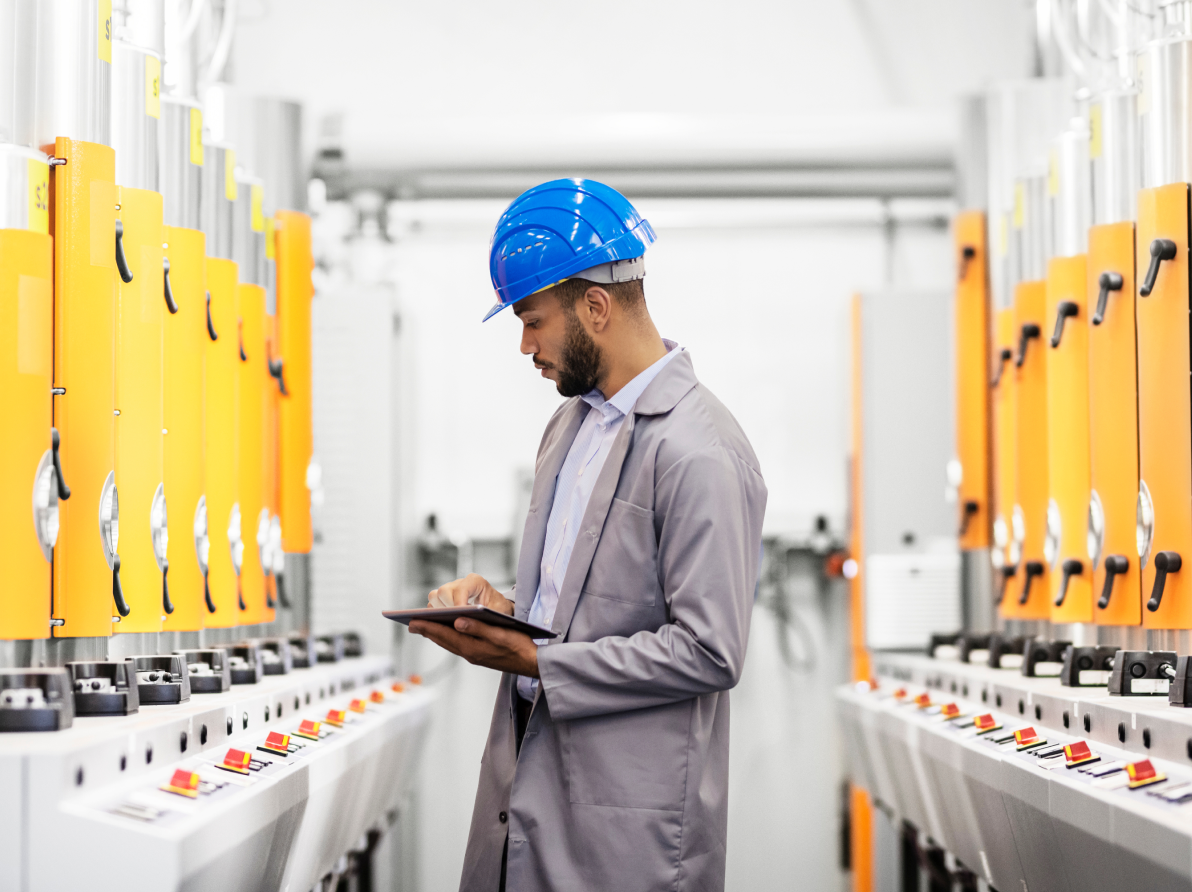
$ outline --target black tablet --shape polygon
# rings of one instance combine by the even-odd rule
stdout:
[[[467,618],[509,629],[529,635],[532,639],[551,639],[557,637],[552,631],[528,623],[487,607],[475,605],[440,608],[424,608],[389,611],[382,612],[386,618],[407,626],[413,620],[435,622],[445,625],[453,625],[456,618]]]

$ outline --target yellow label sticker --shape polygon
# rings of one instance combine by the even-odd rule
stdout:
[[[101,61],[111,64],[112,32],[112,0],[98,0],[97,4],[98,16],[98,32],[97,45],[98,57]]]
[[[159,58],[146,54],[145,61],[146,115],[151,117],[160,119],[160,89],[161,63]]]
[[[264,222],[265,226],[266,246],[266,259],[271,260],[275,260],[275,226],[273,218],[266,218]]]
[[[234,173],[235,165],[235,152],[229,149],[225,151],[225,195],[228,201],[235,201],[238,195],[237,186]]]
[[[1090,131],[1089,150],[1090,159],[1096,159],[1102,156],[1102,106],[1098,102],[1089,106],[1089,127]]]
[[[1059,158],[1058,150],[1053,148],[1049,154],[1049,166],[1047,186],[1049,196],[1054,197],[1059,195],[1060,191]]]
[[[263,210],[263,186],[258,184],[253,184],[250,188],[251,214],[251,227],[254,232],[265,232],[265,224]]]
[[[1025,193],[1025,185],[1021,182],[1016,182],[1014,188],[1013,225],[1015,229],[1020,229],[1024,226],[1025,220],[1025,206],[1026,202]]]
[[[190,163],[201,167],[204,162],[204,149],[202,139],[203,120],[201,108],[190,108],[189,157]]]
[[[29,159],[27,163],[28,193],[28,214],[27,229],[33,232],[48,234],[48,201],[49,197],[48,186],[49,167],[47,163],[34,159]]]

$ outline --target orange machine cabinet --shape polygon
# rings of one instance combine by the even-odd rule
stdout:
[[[61,436],[60,460],[72,497],[59,505],[60,528],[53,569],[53,619],[61,623],[51,629],[55,637],[110,636],[113,624],[113,559],[118,543],[118,498],[114,486],[114,362],[116,261],[115,248],[116,198],[114,150],[101,145],[58,137],[53,153],[66,162],[54,168],[52,190],[55,284],[54,347],[54,423]]]
[[[1014,361],[1016,400],[1017,477],[1014,509],[1011,525],[1013,538],[1020,546],[1019,583],[1002,602],[1003,615],[1009,618],[1046,619],[1050,616],[1050,576],[1045,547],[1049,490],[1048,463],[1047,375],[1044,333],[1046,322],[1046,284],[1043,280],[1019,283],[1015,290],[1015,330],[1018,340]]]
[[[1192,416],[1190,387],[1188,230],[1189,226],[1188,185],[1177,184],[1139,191],[1136,255],[1148,263],[1148,271],[1138,290],[1137,316],[1140,483],[1137,510],[1138,536],[1142,567],[1143,624],[1148,628],[1192,629],[1192,568],[1182,568],[1183,562],[1192,559]]]
[[[164,428],[164,487],[169,505],[168,530],[171,547],[168,554],[168,590],[173,609],[163,620],[163,631],[195,631],[205,626],[204,578],[197,554],[194,527],[204,493],[204,378],[207,335],[206,322],[206,278],[205,233],[181,227],[165,227],[166,281],[176,312],[165,317],[163,374]]]
[[[281,398],[279,409],[279,502],[283,548],[287,553],[308,553],[313,539],[310,510],[310,496],[306,476],[312,453],[311,309],[313,257],[311,243],[311,221],[307,215],[290,211],[278,211],[275,220],[279,345],[288,395]]]
[[[242,526],[237,502],[239,479],[239,301],[238,266],[230,260],[208,257],[206,263],[209,296],[209,330],[206,348],[205,391],[205,487],[207,532],[209,547],[207,584],[210,601],[205,622],[206,627],[231,627],[241,623],[238,568],[243,551]]]
[[[116,599],[114,614],[120,618],[119,633],[160,631],[167,607],[162,569],[166,515],[163,480],[163,315],[166,311],[163,276],[163,200],[160,193],[124,187],[117,187],[118,221],[122,224],[118,244],[116,351],[115,477],[121,508],[118,576],[126,611]]]
[[[0,231],[0,389],[8,418],[0,444],[0,564],[4,565],[6,581],[0,596],[0,639],[48,638],[51,613],[50,593],[51,573],[52,514],[58,503],[58,486],[52,463],[52,407],[53,241],[47,233],[6,228]],[[45,545],[39,537],[38,524],[42,524]],[[45,173],[39,183],[46,189]]]
[[[991,386],[994,434],[995,517],[993,526],[994,546],[992,557],[999,574],[997,601],[1004,615],[1009,606],[1006,602],[1021,559],[1020,546],[1013,538],[1011,530],[1017,479],[1017,436],[1016,383],[1012,365],[1016,338],[1015,310],[1009,308],[999,310],[996,315],[995,361]]]
[[[1141,578],[1135,536],[1136,505],[1139,489],[1137,360],[1135,313],[1135,235],[1132,221],[1091,227],[1089,234],[1087,304],[1090,308],[1089,345],[1089,401],[1091,490],[1089,512],[1089,540],[1096,543],[1093,582],[1094,622],[1104,625],[1139,625],[1142,620]]]
[[[1045,319],[1052,321],[1048,347],[1045,351],[1047,410],[1048,481],[1050,496],[1046,516],[1046,559],[1050,567],[1050,620],[1060,623],[1093,621],[1091,569],[1087,554],[1087,525],[1090,488],[1088,386],[1088,353],[1087,256],[1079,255],[1052,259],[1048,266]]]
[[[265,308],[265,289],[259,285],[241,284],[239,288],[240,307],[239,384],[239,501],[244,547],[240,573],[241,594],[244,606],[241,613],[241,624],[254,624],[266,621],[266,602],[264,574],[261,560],[262,528],[267,542],[269,518],[264,502],[265,444],[264,433],[265,411],[265,387],[268,371],[264,332]]]
[[[990,511],[991,503],[988,370],[989,366],[989,302],[986,225],[984,212],[971,211],[958,214],[954,224],[954,237],[959,259],[959,272],[955,301],[956,349],[956,395],[957,455],[961,469],[959,488],[959,544],[962,549],[983,549],[989,547],[992,523]]]

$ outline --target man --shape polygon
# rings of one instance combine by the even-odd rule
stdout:
[[[767,492],[751,445],[729,412],[696,378],[689,353],[660,337],[646,309],[642,284],[645,252],[654,230],[616,190],[590,180],[559,180],[530,189],[511,204],[496,225],[489,266],[498,301],[485,319],[511,305],[523,325],[521,349],[567,399],[551,418],[540,446],[514,591],[507,598],[474,573],[431,592],[431,605],[480,603],[553,631],[558,637],[535,642],[523,634],[461,618],[451,627],[414,621],[409,628],[469,661],[503,671],[482,767],[461,883],[462,892],[565,890],[715,890],[724,888],[730,690],[743,670]]]

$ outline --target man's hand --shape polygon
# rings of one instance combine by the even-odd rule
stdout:
[[[537,645],[525,634],[494,626],[471,619],[460,618],[455,621],[453,628],[436,623],[415,620],[410,622],[409,631],[424,637],[473,664],[538,679]]]
[[[428,607],[439,607],[475,605],[488,607],[510,616],[514,615],[514,603],[508,600],[481,576],[473,573],[463,578],[452,581],[430,592],[428,596]]]

